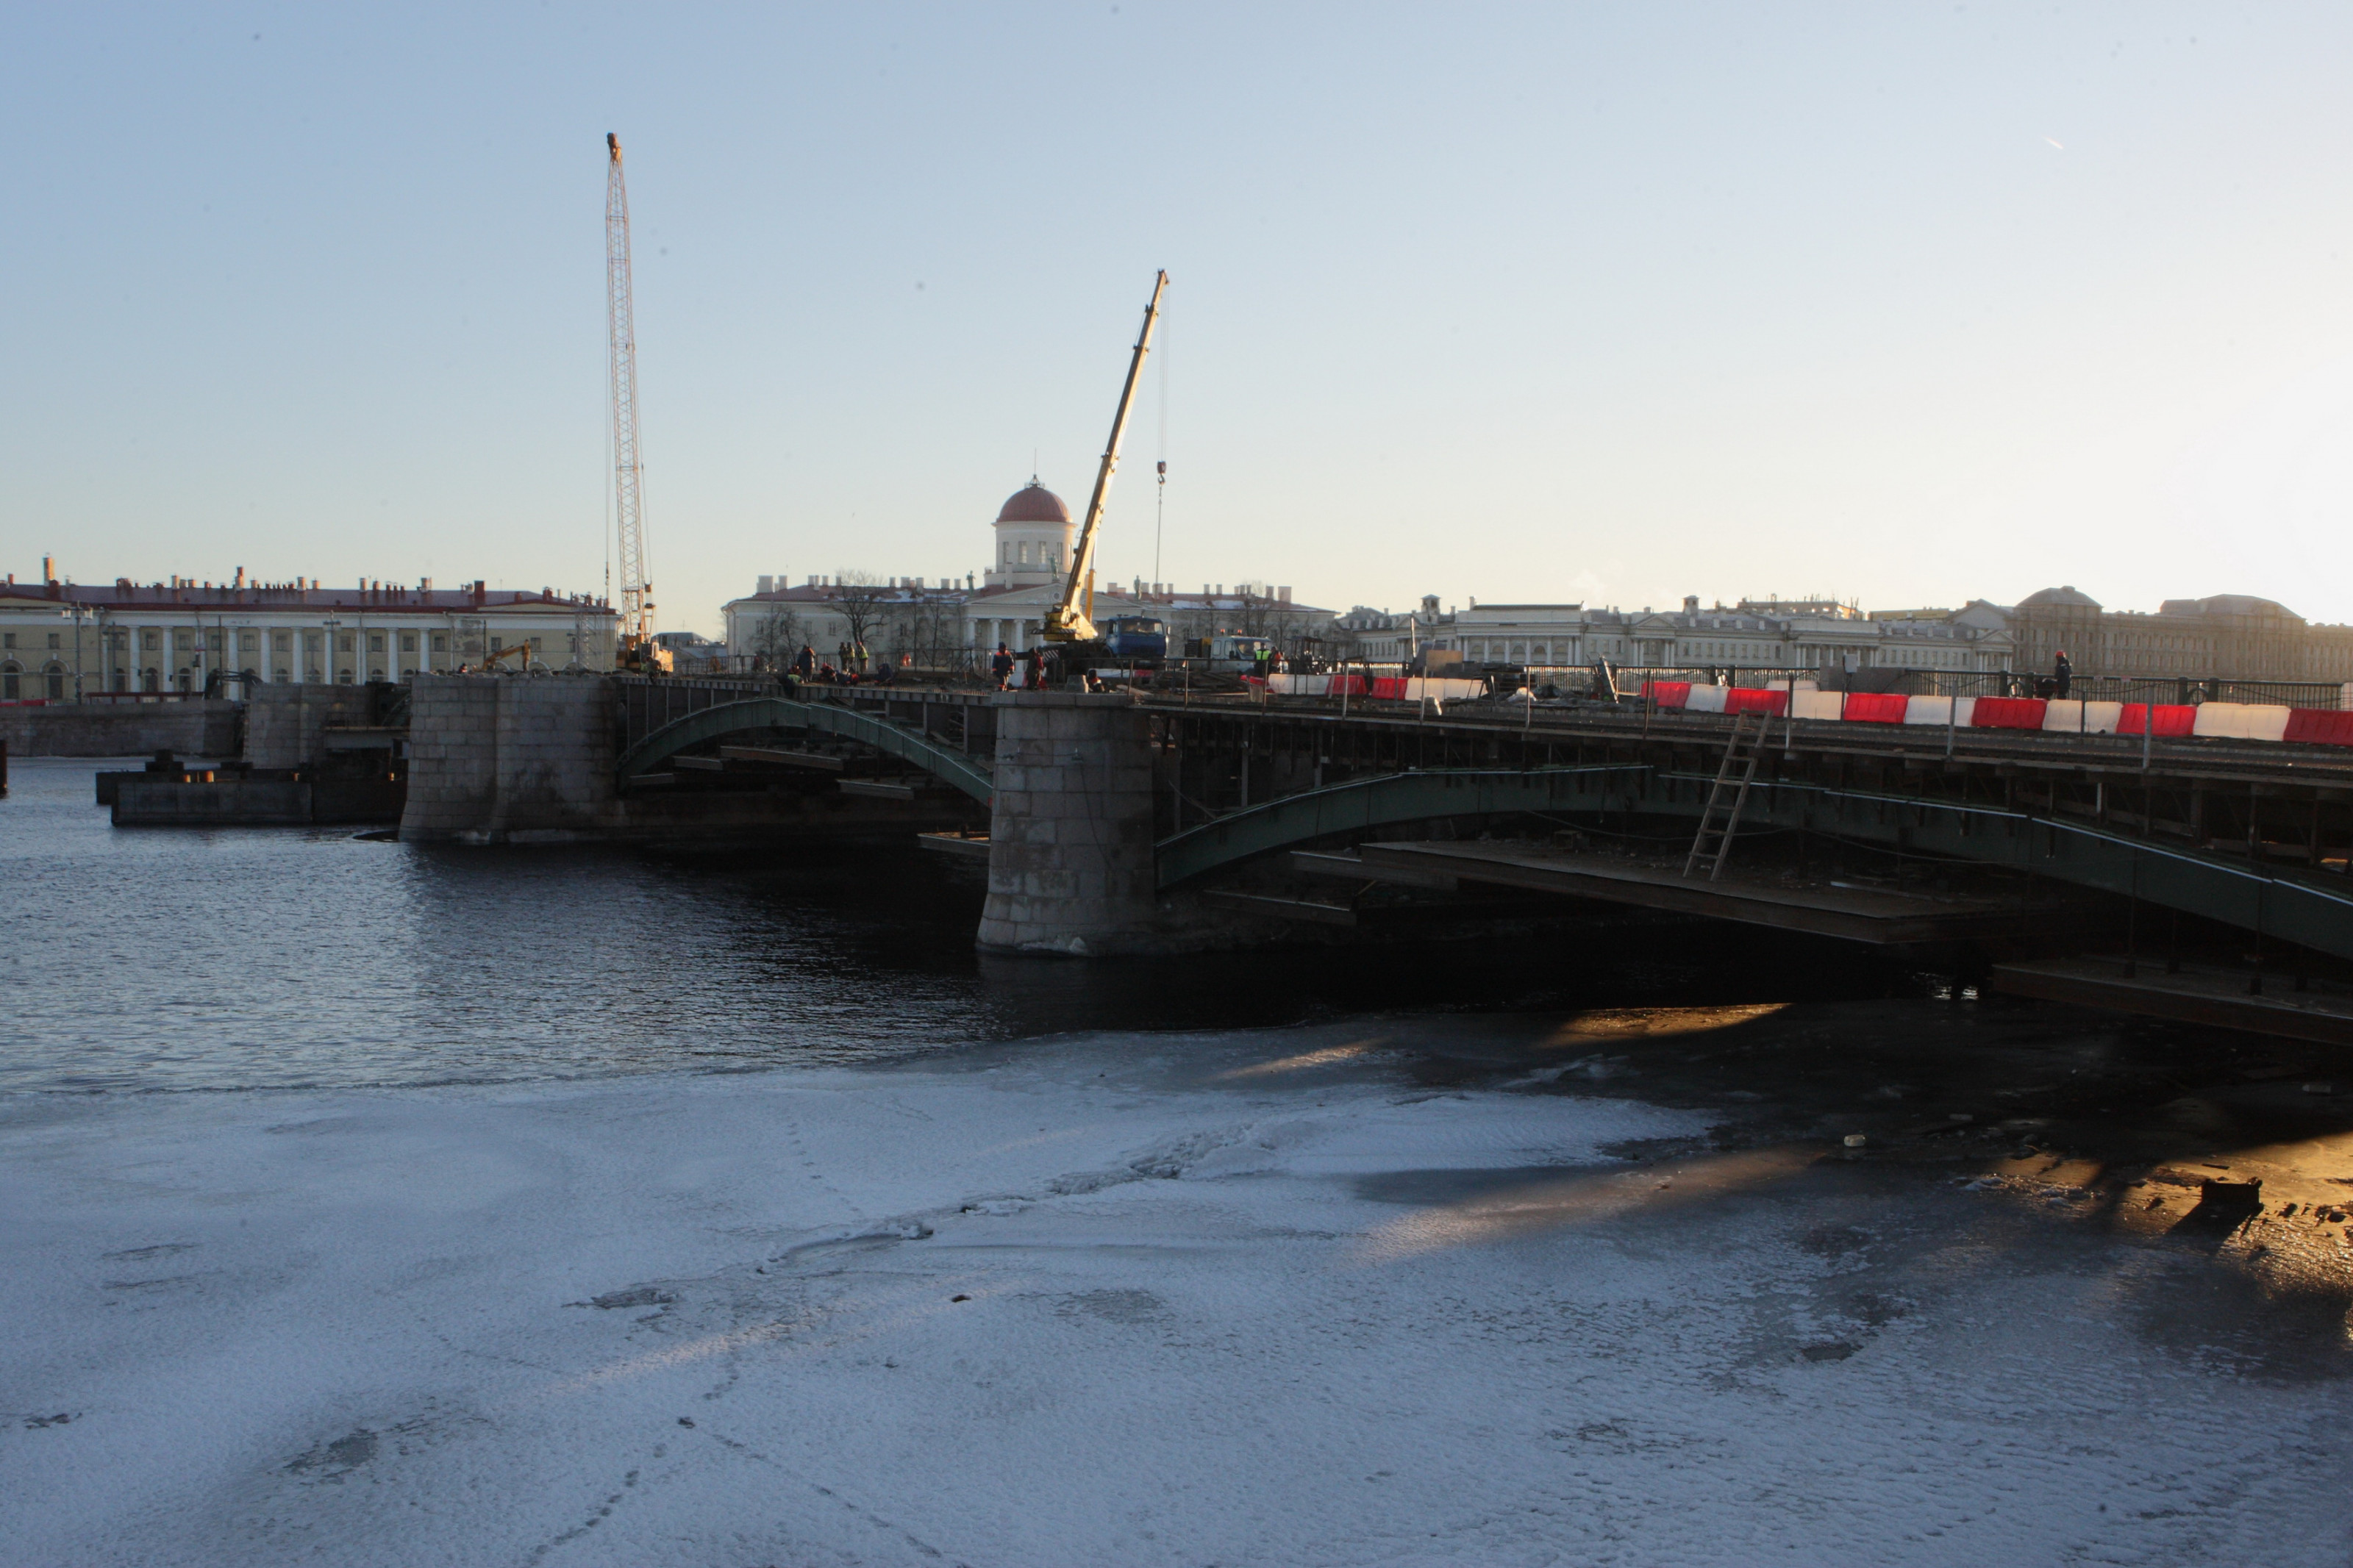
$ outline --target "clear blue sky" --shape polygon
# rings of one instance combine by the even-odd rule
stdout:
[[[1778,592],[1942,605],[2071,582],[2118,608],[2224,590],[2274,595],[2314,619],[2353,619],[2353,8],[2316,5],[1184,6],[1109,1],[1056,7],[16,7],[0,60],[0,125],[9,142],[2,564],[25,577],[48,552],[79,581],[229,574],[597,587],[605,563],[604,133],[622,135],[631,180],[651,550],[664,626],[706,629],[759,572],[956,574],[983,565],[995,506],[1030,472],[1082,501],[1153,269],[1168,268],[1166,578],[1285,583],[1317,604],[1577,598],[1631,605]],[[1150,574],[1158,374],[1133,434],[1103,553],[1112,575]]]

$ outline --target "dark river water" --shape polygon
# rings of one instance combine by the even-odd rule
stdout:
[[[1891,978],[1870,963],[1812,943],[1780,952],[1769,933],[1741,937],[1736,964],[1725,937],[1654,929],[1481,942],[1422,941],[1375,949],[1285,949],[1181,960],[1095,963],[976,956],[971,946],[981,891],[918,851],[834,857],[774,850],[685,853],[549,847],[496,850],[362,841],[350,829],[114,829],[91,793],[96,761],[17,759],[0,811],[0,978],[16,1002],[0,1028],[0,1091],[174,1090],[499,1080],[890,1060],[981,1042],[1092,1030],[1224,1029],[1422,1010],[1515,1010],[1884,994]]]

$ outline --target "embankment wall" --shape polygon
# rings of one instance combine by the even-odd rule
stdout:
[[[255,685],[248,701],[244,756],[257,770],[291,770],[315,763],[322,753],[321,733],[330,721],[345,726],[364,726],[374,721],[375,689],[367,686],[317,683]]]
[[[190,700],[145,704],[78,703],[0,708],[0,734],[12,756],[100,757],[143,755],[165,748],[183,757],[230,758],[238,752],[238,705],[227,701]]]
[[[408,789],[400,831],[403,840],[485,843],[601,837],[625,826],[617,792],[616,710],[612,679],[597,677],[419,676],[413,679],[409,727]]]

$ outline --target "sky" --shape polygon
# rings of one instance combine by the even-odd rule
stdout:
[[[1109,0],[1060,6],[12,6],[0,72],[12,199],[0,249],[11,339],[0,381],[0,568],[29,578],[47,553],[75,580],[306,576],[601,591],[611,549],[603,216],[606,132],[622,137],[632,210],[648,545],[662,627],[709,631],[760,574],[955,576],[985,567],[995,509],[1032,474],[1082,508],[1155,268],[1172,283],[1101,544],[1107,578],[1282,584],[1324,606],[1574,601],[1625,606],[1824,594],[1881,608],[2003,602],[2064,582],[2118,609],[2227,591],[2275,597],[2315,621],[2353,620],[2352,8],[2317,5],[1186,5]],[[1169,464],[1156,543],[1154,461]]]

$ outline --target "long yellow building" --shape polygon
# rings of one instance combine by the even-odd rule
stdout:
[[[348,684],[479,668],[503,652],[505,667],[612,668],[617,616],[610,605],[583,595],[488,589],[480,580],[452,590],[367,582],[348,587],[322,588],[314,578],[267,584],[247,581],[241,569],[224,584],[181,579],[98,587],[59,581],[45,567],[41,583],[0,583],[0,700],[69,701],[106,694],[206,692],[224,681]]]

